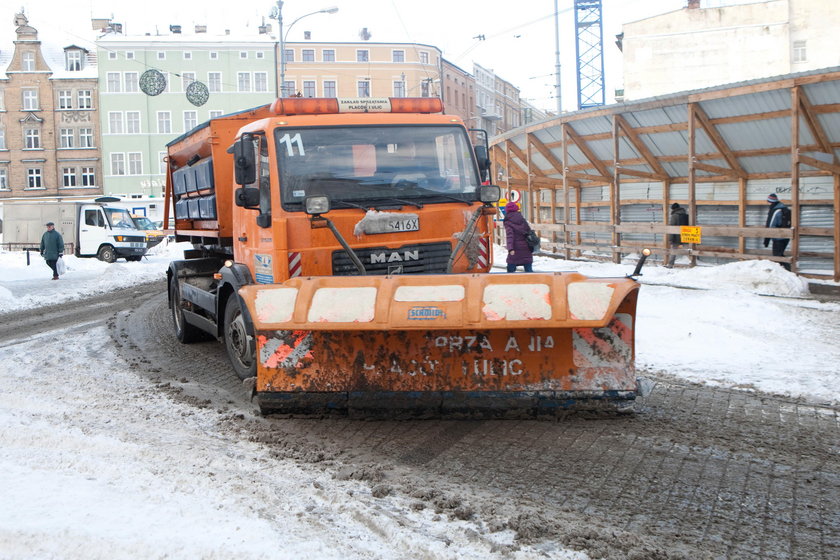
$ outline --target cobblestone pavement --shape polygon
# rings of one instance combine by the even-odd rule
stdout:
[[[559,543],[605,558],[840,559],[840,418],[837,409],[750,392],[696,385],[657,375],[652,395],[637,402],[635,414],[597,417],[570,416],[557,421],[461,421],[449,420],[393,421],[261,419],[226,361],[222,345],[214,341],[185,346],[175,341],[164,294],[111,320],[113,337],[132,366],[178,398],[219,409],[221,420],[251,439],[276,447],[278,456],[293,457],[339,472],[380,473],[368,478],[387,494],[405,494],[441,509],[440,496],[446,494],[488,524],[502,518],[525,539]],[[530,525],[515,524],[516,512],[528,512]]]

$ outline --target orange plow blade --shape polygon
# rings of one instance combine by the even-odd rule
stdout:
[[[634,365],[634,328],[638,283],[629,278],[593,279],[574,273],[533,273],[424,276],[295,278],[279,285],[251,285],[239,290],[253,319],[257,341],[257,398],[263,413],[322,414],[331,412],[409,416],[467,415],[520,417],[555,413],[570,408],[597,408],[633,400],[637,392]]]

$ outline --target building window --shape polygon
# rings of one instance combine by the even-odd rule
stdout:
[[[248,54],[247,51],[240,51],[239,56],[240,59],[246,59],[248,58]]]
[[[393,81],[393,87],[394,97],[405,97],[406,95],[405,82],[401,81]]]
[[[182,78],[182,89],[186,92],[189,85],[195,82],[195,72],[184,72],[181,74]]]
[[[0,129],[0,150],[6,150],[5,133],[5,129],[1,128]]]
[[[94,148],[93,133],[93,128],[80,128],[79,131],[80,148]]]
[[[142,154],[139,152],[128,152],[128,175],[142,175]]]
[[[78,71],[82,70],[82,53],[80,50],[73,49],[65,51],[66,63],[66,71]]]
[[[28,168],[27,171],[27,189],[39,189],[43,188],[42,175],[42,170],[39,168]]]
[[[65,188],[77,186],[76,168],[62,168],[62,184]]]
[[[24,149],[41,149],[40,140],[40,130],[38,129],[31,128],[24,131]]]
[[[209,59],[212,60],[217,60],[218,58],[218,52],[212,51],[209,54]]]
[[[428,52],[421,52],[419,53],[420,61],[423,64],[428,64],[429,62],[429,56]]]
[[[403,50],[396,50],[392,51],[392,62],[398,63],[402,63],[405,62],[405,51]]]
[[[92,187],[96,185],[95,173],[95,169],[92,167],[82,167],[81,172],[82,186],[87,187]]]
[[[267,73],[263,72],[254,72],[254,91],[259,92],[268,92],[268,80]]]
[[[424,97],[429,97],[429,81],[424,79],[421,83],[421,96]]]
[[[251,78],[250,73],[246,72],[239,72],[237,81],[238,85],[238,92],[251,92]]]
[[[115,51],[110,51],[108,54],[109,61],[110,60],[116,60],[117,58],[117,52]]]
[[[316,85],[315,81],[311,81],[305,80],[303,83],[303,97],[316,97]]]
[[[139,92],[139,76],[137,72],[126,72],[124,77],[125,79],[125,92]]]
[[[322,52],[322,60],[325,62],[335,62],[336,59],[335,54],[335,50],[333,49],[324,49]]]
[[[255,53],[257,59],[264,59],[265,57],[265,53],[261,51],[259,51]]]
[[[59,132],[60,142],[60,148],[73,148],[74,130],[70,128],[61,128]]]
[[[209,92],[214,93],[222,91],[222,76],[220,72],[208,72],[208,88]]]
[[[128,60],[133,60],[135,57],[135,53],[132,51],[126,51],[125,54],[125,58]]]
[[[184,127],[184,131],[186,132],[193,129],[197,126],[197,111],[183,111]]]
[[[140,111],[126,111],[126,133],[131,134],[140,134],[141,132]]]
[[[78,109],[92,109],[92,94],[91,90],[79,90],[77,93]]]
[[[59,109],[72,109],[72,91],[68,90],[59,91]]]
[[[296,89],[296,85],[294,81],[287,81],[289,80],[283,82],[282,88],[282,92],[281,96],[290,96],[295,94]]]
[[[184,50],[183,55],[184,60],[191,60],[192,58],[192,52],[190,51],[185,51]]]
[[[0,168],[0,190],[9,190],[8,181],[8,170],[5,168]]]
[[[123,114],[120,112],[109,112],[109,134],[122,134],[124,129],[123,124]]]
[[[122,153],[111,153],[111,174],[116,176],[125,175],[125,155]]]
[[[284,49],[284,61],[287,62],[294,62],[294,50],[292,49]]]
[[[158,153],[159,170],[158,173],[164,175],[167,173],[167,162],[166,160],[167,156],[167,152],[162,151]]]
[[[314,49],[303,49],[302,52],[302,61],[305,62],[314,62],[315,60],[315,53]]]
[[[324,96],[332,98],[337,97],[337,86],[335,81],[331,80],[323,81],[323,92]]]
[[[22,58],[22,71],[35,71],[35,54],[31,52],[24,52]]]
[[[164,51],[160,51],[158,52],[157,53],[157,60],[165,60],[166,58],[166,54]]]
[[[369,60],[369,51],[365,49],[366,50],[358,50],[356,51],[357,57],[357,62],[368,62]]]
[[[158,133],[171,134],[171,113],[168,111],[160,111],[157,113]]]
[[[370,97],[370,82],[366,80],[362,80],[357,82],[357,96],[362,98]]]
[[[212,110],[210,111],[209,112],[209,118],[211,119],[220,117],[224,113],[220,110]]]
[[[799,41],[793,41],[793,63],[800,63],[807,62],[807,41],[803,40]]]
[[[108,92],[121,92],[120,83],[120,74],[117,72],[108,72],[106,78],[106,86]]]
[[[22,92],[23,110],[28,111],[35,111],[39,110],[38,90],[34,89],[23,89]]]

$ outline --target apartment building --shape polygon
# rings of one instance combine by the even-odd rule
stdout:
[[[276,40],[265,34],[250,36],[214,35],[206,33],[206,25],[183,31],[180,25],[171,25],[166,35],[125,36],[113,24],[103,28],[104,35],[96,41],[100,90],[100,114],[105,192],[110,195],[161,196],[165,187],[165,158],[166,144],[210,118],[270,103],[277,97]]]
[[[16,38],[13,51],[0,50],[0,65],[6,68],[5,76],[0,78],[0,199],[18,197],[94,196],[102,193],[102,173],[99,141],[97,72],[95,54],[83,47],[71,43],[42,45],[36,28],[32,27],[23,13],[15,15]]]
[[[624,100],[632,100],[670,93],[840,65],[840,52],[837,48],[836,30],[840,23],[840,4],[835,0],[688,0],[685,8],[623,25]]]
[[[286,96],[299,95],[306,97],[438,97],[441,92],[441,52],[437,47],[421,44],[361,42],[355,43],[292,42],[284,44],[285,75],[282,90]]]
[[[458,115],[470,129],[478,126],[475,96],[476,86],[474,77],[470,73],[447,60],[442,58],[443,86],[441,90],[445,114]]]

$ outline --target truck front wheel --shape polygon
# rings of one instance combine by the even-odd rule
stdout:
[[[115,248],[109,245],[103,245],[99,250],[97,254],[97,258],[102,261],[109,263],[115,262],[117,258]]]
[[[200,329],[186,322],[181,303],[179,286],[177,278],[173,277],[170,283],[170,302],[174,327],[176,336],[179,341],[186,344],[204,339],[205,335]]]
[[[237,375],[242,379],[247,379],[256,375],[255,345],[255,339],[244,319],[239,299],[235,293],[227,301],[224,316],[224,340],[228,356]]]

